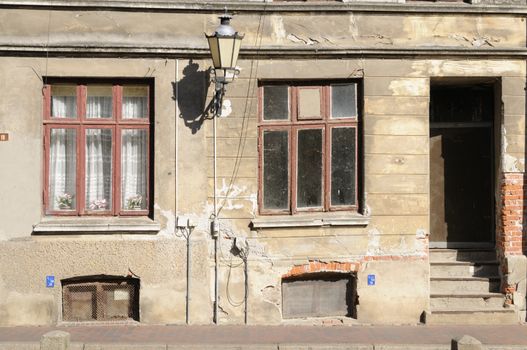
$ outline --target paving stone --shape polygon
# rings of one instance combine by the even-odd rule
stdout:
[[[484,350],[484,348],[481,342],[473,337],[472,337],[468,335],[463,335],[463,336],[452,339],[452,350]]]
[[[374,345],[374,350],[451,350],[450,345],[430,344],[427,345],[423,344],[390,344],[386,345],[380,344],[382,345]]]
[[[0,350],[40,350],[40,343],[32,342],[33,343],[23,342],[7,342],[3,343],[0,343]]]
[[[166,350],[167,346],[164,344],[140,344],[136,343],[132,344],[112,344],[107,343],[107,344],[84,344],[84,350]]]
[[[374,350],[374,346],[367,344],[279,344],[279,350]]]
[[[54,330],[56,331],[51,331],[43,335],[40,342],[40,350],[69,350],[70,342],[70,333],[58,330]]]

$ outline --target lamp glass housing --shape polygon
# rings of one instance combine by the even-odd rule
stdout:
[[[236,67],[238,57],[241,45],[242,37],[238,35],[230,36],[220,36],[216,34],[212,36],[207,36],[208,41],[213,63],[214,69],[227,69]]]

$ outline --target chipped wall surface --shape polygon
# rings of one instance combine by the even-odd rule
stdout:
[[[45,11],[21,9],[0,11],[0,45],[73,45],[81,51],[69,57],[0,57],[0,86],[3,92],[0,108],[0,132],[10,132],[9,142],[0,142],[0,158],[4,160],[0,174],[2,186],[0,221],[0,325],[53,324],[61,321],[61,279],[89,275],[138,275],[141,281],[140,300],[140,322],[152,324],[185,323],[186,242],[177,219],[189,219],[193,227],[191,238],[190,323],[211,324],[214,298],[214,242],[210,235],[210,221],[214,213],[213,123],[206,111],[215,88],[210,82],[210,62],[190,53],[184,57],[106,58],[85,57],[81,47],[103,48],[107,46],[205,48],[202,34],[218,25],[215,14],[100,11]],[[230,251],[235,240],[248,244],[248,322],[255,324],[282,324],[281,310],[281,278],[297,266],[308,266],[314,261],[326,266],[357,266],[356,270],[340,271],[356,274],[359,302],[357,322],[415,324],[429,304],[428,236],[429,232],[429,81],[439,78],[493,77],[501,80],[502,98],[500,165],[503,172],[524,172],[526,63],[521,59],[452,57],[379,59],[370,57],[327,59],[305,56],[301,58],[242,58],[239,62],[241,74],[228,88],[217,128],[216,192],[220,226],[219,255],[219,320],[221,324],[243,323],[245,281],[242,259]],[[64,233],[46,236],[33,234],[33,226],[42,222],[42,77],[150,78],[154,80],[154,210],[151,221],[159,223],[162,230],[151,235],[120,232],[100,234]],[[258,82],[266,80],[309,80],[346,79],[361,78],[365,214],[366,224],[322,224],[324,219],[349,219],[358,213],[317,213],[280,217],[258,214]],[[264,16],[260,27],[262,47],[291,48],[307,46],[338,49],[354,47],[395,48],[458,47],[469,51],[481,48],[520,48],[525,46],[525,25],[523,17],[508,15],[416,15],[360,13],[328,14],[273,14]],[[241,14],[235,18],[235,27],[246,34],[243,47],[254,47],[260,15]],[[54,288],[45,288],[45,277],[53,274],[58,282]],[[376,275],[376,285],[367,285],[368,275]],[[281,227],[271,225],[278,220],[289,224]],[[104,218],[89,218],[94,222],[105,223]],[[254,227],[255,219],[268,224]]]

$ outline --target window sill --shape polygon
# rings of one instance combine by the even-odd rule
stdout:
[[[87,234],[155,234],[159,232],[160,228],[160,224],[147,217],[135,217],[131,218],[113,217],[85,217],[79,218],[65,217],[63,218],[53,217],[43,218],[40,223],[33,226],[33,234],[43,235],[48,234],[64,234],[68,233]]]
[[[305,214],[274,216],[261,216],[252,220],[251,224],[254,229],[273,228],[304,227],[316,227],[339,226],[365,226],[369,224],[370,216],[367,216],[355,213],[356,214],[328,213],[305,213]]]

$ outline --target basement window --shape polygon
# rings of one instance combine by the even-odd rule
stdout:
[[[139,279],[125,277],[101,275],[103,276],[89,276],[62,280],[63,300],[63,321],[70,321],[79,322],[88,321],[127,321],[132,320],[139,321]]]
[[[319,273],[298,277],[282,279],[282,308],[283,318],[323,317],[336,316],[340,316],[356,318],[357,293],[356,290],[356,279],[355,275],[339,273]]]

